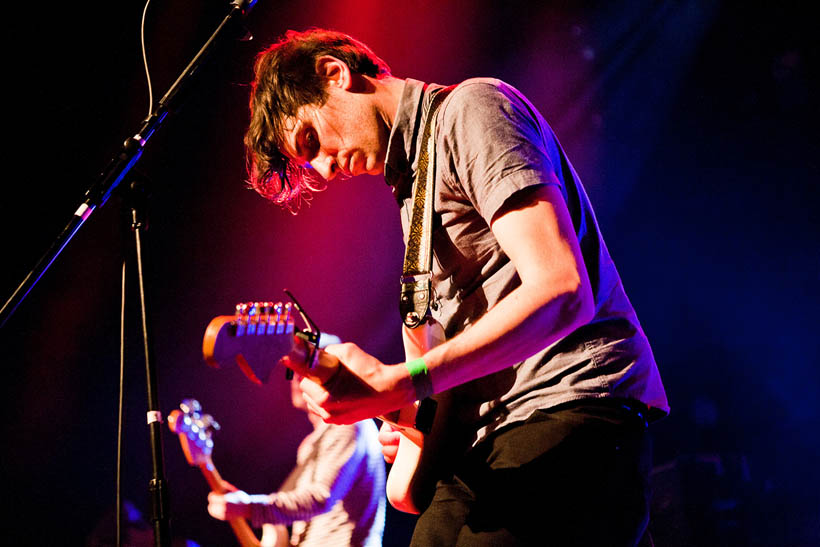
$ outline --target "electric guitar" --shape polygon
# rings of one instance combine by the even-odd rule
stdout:
[[[258,303],[238,304],[236,314],[215,317],[208,325],[203,341],[203,355],[206,363],[215,368],[237,365],[252,382],[262,385],[268,381],[272,371],[283,356],[314,363],[308,378],[320,384],[326,382],[342,364],[335,357],[318,349],[309,332],[296,330],[291,303]],[[437,477],[470,441],[459,433],[469,429],[459,426],[464,413],[454,411],[458,406],[451,394],[441,394],[434,397],[437,404],[426,404],[421,410],[418,402],[379,418],[395,427],[401,434],[397,456],[391,468],[386,485],[387,498],[396,509],[409,513],[418,513],[430,502]],[[407,360],[419,357],[432,347],[444,340],[444,332],[437,323],[414,329],[404,328],[403,335]],[[419,430],[419,418],[433,425]],[[434,407],[434,417],[431,421],[425,414],[429,414]]]
[[[202,413],[200,403],[194,399],[186,399],[181,404],[179,410],[172,411],[168,418],[169,429],[178,435],[186,459],[190,465],[199,467],[212,491],[222,494],[229,492],[224,483],[211,458],[214,443],[212,437],[214,430],[218,430],[219,426],[210,415]],[[245,518],[236,518],[229,521],[240,547],[284,547],[289,544],[287,528],[280,525],[264,524],[262,536],[259,540]]]

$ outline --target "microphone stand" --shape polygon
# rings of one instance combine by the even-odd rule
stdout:
[[[148,410],[147,417],[153,474],[149,484],[149,491],[151,500],[155,542],[156,546],[166,547],[171,545],[169,502],[168,486],[164,476],[163,449],[161,431],[162,418],[160,408],[150,325],[147,320],[148,310],[144,279],[145,247],[142,234],[148,229],[148,202],[150,194],[149,180],[135,172],[131,177],[125,191],[125,200],[128,206],[130,226],[133,234],[133,246],[129,255],[134,264],[135,272],[129,272],[128,259],[124,263],[124,274],[136,275],[139,303],[144,361],[146,376]],[[117,546],[121,542],[118,529]],[[119,523],[120,514],[118,510],[117,517]],[[121,500],[117,499],[118,508]]]
[[[123,179],[140,158],[148,141],[173,110],[178,109],[181,102],[182,93],[190,83],[192,78],[210,54],[226,40],[244,36],[247,31],[239,22],[249,11],[257,0],[232,0],[229,12],[212,35],[176,80],[133,136],[125,140],[120,151],[113,156],[100,174],[97,180],[85,193],[84,200],[76,210],[71,220],[35,266],[28,274],[0,310],[0,328],[4,325],[76,233],[97,207],[102,207]]]
[[[210,37],[176,80],[133,136],[125,140],[120,151],[112,157],[95,182],[85,193],[85,199],[75,211],[73,217],[40,260],[24,279],[0,310],[0,329],[4,325],[76,233],[97,207],[102,207],[139,160],[150,138],[172,112],[179,107],[183,93],[189,86],[193,77],[213,51],[229,40],[246,37],[247,31],[241,23],[257,0],[232,0],[227,14]],[[156,373],[152,354],[143,277],[143,264],[144,246],[142,242],[142,232],[145,228],[144,203],[140,204],[146,193],[138,176],[130,183],[131,219],[139,289],[148,398],[148,420],[152,458],[152,477],[149,488],[151,494],[155,544],[159,547],[170,547],[171,541],[167,483],[164,476],[161,430],[162,419],[158,401]]]

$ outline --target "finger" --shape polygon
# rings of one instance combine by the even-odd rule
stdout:
[[[315,402],[324,402],[329,396],[329,392],[320,384],[308,378],[303,378],[299,383],[299,388],[303,393],[311,398]]]
[[[378,435],[378,441],[383,445],[398,445],[400,441],[401,435],[399,432],[389,431],[380,431]]]
[[[225,510],[224,506],[220,507],[212,505],[209,505],[207,509],[209,514],[214,518],[221,520],[225,520]]]
[[[323,349],[325,353],[329,354],[336,358],[339,362],[347,364],[369,356],[367,353],[354,343],[350,342],[344,342],[346,343],[329,345]]]
[[[394,463],[397,456],[398,450],[398,445],[393,446],[391,445],[389,446],[382,446],[382,452],[383,456],[386,463],[390,464]]]
[[[380,427],[380,432],[399,432],[400,430],[389,422],[387,421],[383,421]]]
[[[381,450],[385,460],[388,463],[393,463],[397,455],[399,448],[399,442],[397,438],[394,442],[392,439],[386,442],[381,438],[379,440],[381,444]]]
[[[279,362],[300,375],[308,377],[321,384],[326,382],[340,369],[341,361],[323,349],[318,350],[311,344],[298,337],[294,337],[294,345],[287,355],[281,358]]]
[[[316,415],[325,421],[328,421],[331,415],[326,411],[318,404],[314,401],[310,395],[303,391],[303,397],[307,406],[309,411]]]
[[[304,359],[297,356],[286,355],[280,359],[279,363],[290,369],[295,373],[301,376],[310,376],[311,370],[304,361]]]
[[[216,501],[211,501],[211,497],[209,495],[209,503],[207,509],[208,513],[213,517],[220,520],[225,520],[225,514],[226,510],[224,500],[221,503]]]
[[[324,387],[305,377],[299,384],[299,389],[302,391],[302,395],[310,410],[311,408],[318,415],[323,419],[328,418],[330,409],[328,405],[330,398],[330,394]]]
[[[343,362],[348,359],[349,359],[351,346],[355,345],[351,343],[345,343],[343,344],[331,344],[324,347],[322,350],[334,356]]]

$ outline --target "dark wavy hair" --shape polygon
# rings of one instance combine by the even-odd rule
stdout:
[[[297,165],[282,153],[286,121],[297,114],[300,107],[307,105],[324,105],[327,99],[326,80],[316,72],[316,63],[319,56],[330,55],[346,63],[352,72],[376,78],[388,76],[391,70],[369,47],[346,34],[326,29],[312,28],[303,32],[289,31],[277,42],[260,52],[254,66],[255,77],[251,87],[250,104],[250,123],[245,136],[246,162],[250,186],[264,197],[295,212],[303,200],[309,200],[312,192],[324,189],[324,179],[308,165]]]

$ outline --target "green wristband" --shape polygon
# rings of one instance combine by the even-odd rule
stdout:
[[[405,362],[404,364],[409,374],[415,390],[417,400],[423,400],[433,394],[433,388],[428,369],[422,358],[418,358],[411,361]]]
[[[420,358],[404,363],[411,377],[412,378],[420,374],[428,374],[429,371],[423,359]]]

